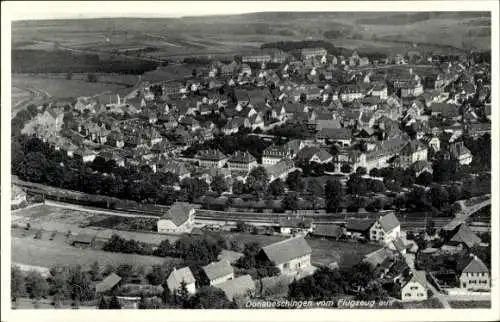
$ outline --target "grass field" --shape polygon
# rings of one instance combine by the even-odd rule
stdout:
[[[316,238],[307,238],[307,241],[313,250],[311,260],[314,263],[326,265],[333,262],[337,262],[340,267],[350,267],[358,263],[363,257],[363,256],[380,248],[380,245],[369,244],[365,244],[354,242],[342,242]]]
[[[179,238],[179,236],[154,233],[150,233],[131,231],[127,231],[98,227],[88,227],[91,221],[96,220],[96,215],[95,213],[52,207],[44,205],[34,207],[18,211],[12,214],[12,224],[22,228],[26,227],[29,222],[33,231],[41,229],[46,232],[56,231],[64,234],[69,231],[75,234],[81,233],[95,236],[105,239],[110,237],[114,234],[117,234],[123,238],[132,239],[154,245],[160,244],[163,240],[168,239],[173,242]],[[102,218],[111,217],[103,215]]]
[[[473,308],[471,309],[478,308],[491,308],[491,301],[450,301],[449,303],[452,308],[461,309],[468,309]]]
[[[57,98],[64,98],[84,96],[89,96],[110,91],[122,95],[129,94],[129,88],[125,87],[127,86],[108,83],[90,83],[84,80],[77,79],[67,80],[63,78],[55,78],[36,75],[24,75],[14,74],[12,77],[12,85],[18,88],[35,88],[44,92],[46,92],[51,96]]]
[[[71,264],[74,265],[80,265],[83,267],[89,267],[94,261],[98,261],[102,268],[109,264],[115,266],[126,263],[136,266],[151,266],[157,264],[161,264],[166,260],[177,262],[178,260],[174,259],[140,255],[115,253],[86,249],[81,249],[44,240],[36,240],[32,238],[23,238],[11,237],[11,259],[12,263],[17,263],[45,267],[51,267],[58,264],[63,265]]]
[[[12,87],[11,94],[11,98],[12,104],[13,106],[25,100],[30,98],[32,96],[30,92],[29,91],[14,87]]]

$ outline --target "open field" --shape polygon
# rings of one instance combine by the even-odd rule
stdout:
[[[11,242],[12,247],[11,251],[12,255],[11,259],[12,263],[17,263],[45,267],[51,267],[55,265],[66,265],[70,263],[74,265],[80,265],[83,267],[89,267],[94,261],[98,261],[102,267],[109,265],[117,266],[124,263],[130,264],[136,266],[151,266],[157,264],[161,264],[166,260],[175,260],[151,256],[144,256],[140,255],[115,253],[86,249],[81,249],[70,246],[61,245],[59,244],[55,248],[53,241],[37,240],[30,238],[22,238],[12,237]]]
[[[34,88],[47,93],[51,96],[57,98],[64,98],[84,96],[89,96],[110,91],[122,95],[128,94],[130,90],[126,86],[108,83],[104,83],[98,82],[94,83],[90,83],[84,80],[77,79],[67,80],[63,78],[59,78],[45,77],[37,75],[27,75],[13,74],[12,81],[13,86],[21,89]]]
[[[26,223],[30,223],[32,230],[42,230],[46,232],[51,232],[56,231],[62,233],[70,231],[74,234],[82,233],[95,236],[104,239],[110,238],[113,234],[117,234],[123,238],[132,239],[154,245],[160,244],[162,240],[169,239],[172,243],[179,238],[179,236],[154,233],[149,233],[133,231],[126,231],[115,229],[96,227],[87,227],[91,222],[96,220],[96,216],[94,213],[41,205],[42,206],[33,207],[29,209],[23,209],[12,214],[12,224],[22,228],[26,227]],[[111,216],[102,215],[103,219]]]
[[[326,265],[333,262],[337,262],[342,267],[350,267],[358,263],[362,259],[364,255],[379,249],[381,246],[373,244],[364,244],[357,242],[344,242],[315,238],[307,238],[307,241],[313,250],[311,260],[314,263]]]
[[[25,100],[29,99],[32,95],[29,91],[15,87],[12,87],[11,94],[11,96],[12,106],[16,106],[15,105],[20,103]]]
[[[137,19],[133,18],[121,19],[117,18],[72,20],[18,21],[12,24],[13,49],[23,49],[54,50],[58,46],[96,52],[119,52],[132,56],[157,57],[162,58],[179,55],[242,51],[258,49],[262,43],[269,42],[314,39],[330,40],[335,46],[353,49],[376,50],[387,52],[407,50],[430,50],[447,52],[451,47],[485,50],[490,48],[490,32],[491,16],[485,12],[466,13],[454,12],[437,12],[429,13],[409,12],[405,14],[386,12],[347,13],[333,12],[270,12],[223,16]],[[405,35],[405,41],[401,41],[401,35]]]

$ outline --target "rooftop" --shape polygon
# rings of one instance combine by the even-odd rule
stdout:
[[[262,250],[268,259],[276,265],[280,265],[281,264],[300,257],[311,254],[312,250],[308,244],[303,237],[297,237],[295,238],[291,238],[263,247]]]

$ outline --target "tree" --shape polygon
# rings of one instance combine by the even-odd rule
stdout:
[[[96,261],[95,260],[91,267],[90,272],[90,276],[92,281],[95,281],[100,280],[101,277],[100,272],[100,267],[98,262]]]
[[[358,174],[360,176],[366,175],[367,171],[365,167],[358,167],[356,170],[356,174]]]
[[[441,209],[444,205],[448,203],[449,196],[447,190],[442,187],[438,185],[431,187],[430,194],[430,198],[432,202],[432,205],[438,209]]]
[[[109,304],[104,297],[105,296],[101,296],[100,303],[99,301],[98,309],[109,309]]]
[[[71,289],[70,291],[71,286],[68,282],[69,274],[68,276],[69,271],[67,267],[55,266],[57,267],[52,267],[50,271],[52,276],[50,286],[50,292],[53,296],[54,305],[59,306],[61,301],[67,299],[70,295]]]
[[[13,301],[17,301],[17,298],[20,297],[25,296],[26,292],[25,281],[24,275],[20,268],[17,266],[12,266],[11,269],[11,296],[13,300]]]
[[[246,188],[245,184],[241,181],[239,180],[235,180],[233,184],[232,189],[233,194],[240,195],[245,193],[245,188]]]
[[[299,206],[299,202],[298,195],[296,192],[289,192],[282,201],[282,208],[290,210],[295,211],[297,210]]]
[[[206,286],[201,288],[192,298],[191,296],[189,303],[187,303],[186,308],[205,309],[223,309],[236,308],[235,304],[227,299],[223,291],[214,287],[210,286]]]
[[[88,73],[87,76],[87,81],[90,83],[95,83],[99,80],[98,79],[97,75],[96,75],[92,73]]]
[[[383,182],[383,181],[378,180],[374,179],[376,180],[371,180],[371,182],[370,187],[372,191],[376,193],[385,192],[386,188]]]
[[[155,265],[153,266],[151,271],[148,273],[146,277],[150,284],[155,285],[161,285],[165,283],[168,277],[171,273],[173,271],[174,267],[170,262],[166,262],[162,265]]]
[[[324,193],[324,188],[322,184],[321,184],[319,180],[312,178],[307,181],[306,190],[306,191],[309,195],[317,197],[323,195]]]
[[[257,182],[264,184],[266,184],[268,180],[268,176],[267,171],[264,167],[260,166],[253,168],[248,175],[247,182],[250,178],[250,184]]]
[[[304,188],[305,184],[301,172],[297,170],[298,171],[291,172],[288,176],[286,180],[287,186],[288,184],[289,189],[298,192],[302,192]]]
[[[350,173],[352,170],[351,166],[349,164],[345,163],[341,166],[341,172],[344,173]]]
[[[347,182],[347,191],[349,194],[358,195],[363,194],[367,191],[365,181],[359,175],[355,174],[351,174],[349,179]]]
[[[123,280],[126,280],[132,276],[134,271],[134,267],[132,265],[124,263],[124,264],[119,265],[116,271],[116,274],[120,276]]]
[[[279,196],[285,193],[285,186],[284,182],[280,179],[277,179],[273,181],[268,185],[268,192],[273,196]]]
[[[227,184],[225,178],[221,175],[216,175],[211,183],[211,189],[216,192],[220,195],[223,192],[228,190]]]
[[[432,184],[433,180],[433,175],[427,171],[424,171],[417,177],[416,182],[418,184],[426,186],[430,186]]]
[[[115,296],[113,296],[110,301],[108,309],[121,309],[121,305],[117,297]]]
[[[428,221],[426,227],[426,232],[428,236],[434,236],[436,232],[435,223],[432,219]]]
[[[325,187],[325,192],[326,208],[328,212],[337,212],[339,209],[344,195],[343,188],[341,182],[337,179],[333,180],[327,180]]]
[[[46,280],[39,272],[35,271],[31,271],[26,277],[25,283],[27,294],[33,299],[40,299],[48,295],[49,286]]]
[[[376,168],[374,168],[370,170],[369,175],[372,177],[378,177],[379,175],[379,170]]]

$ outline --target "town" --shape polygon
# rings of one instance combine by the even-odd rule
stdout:
[[[268,43],[259,50],[224,59],[197,57],[181,60],[145,73],[126,96],[114,92],[63,99],[48,98],[17,113],[12,120],[12,304],[14,308],[47,308],[90,307],[102,309],[137,308],[247,308],[248,300],[291,301],[379,301],[397,308],[455,308],[490,307],[491,233],[491,71],[489,57],[477,53],[427,54],[415,50],[371,57],[355,50],[345,56],[334,52],[322,41]],[[180,70],[176,77],[164,77],[166,70]],[[87,74],[90,83],[98,76]]]

